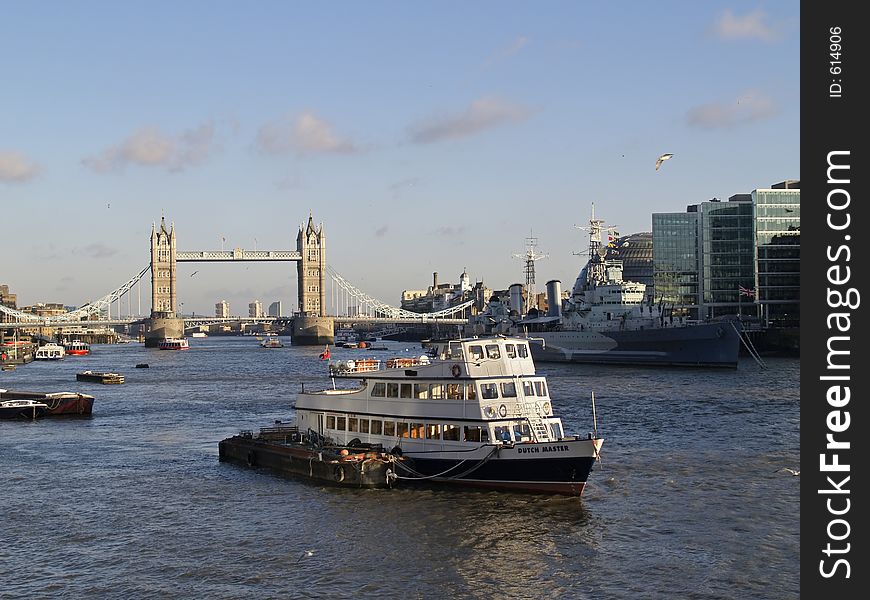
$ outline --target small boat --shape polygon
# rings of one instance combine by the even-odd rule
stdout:
[[[149,364],[147,363],[139,363],[135,365],[135,368],[149,368]]]
[[[39,392],[4,390],[0,390],[0,401],[30,401],[41,403],[46,406],[44,416],[84,416],[91,415],[95,396],[71,392]]]
[[[99,372],[88,370],[83,372],[77,373],[76,378],[77,381],[97,382],[104,384],[123,384],[125,380],[124,376],[118,373],[110,372]]]
[[[190,337],[197,338],[204,338],[208,335],[204,332],[193,332]]]
[[[159,344],[159,349],[164,350],[185,350],[189,349],[189,344],[186,338],[166,338]]]
[[[66,355],[79,356],[89,355],[90,351],[90,347],[89,344],[80,340],[75,340],[63,344]]]
[[[296,426],[281,424],[276,426],[260,428],[258,435],[249,430],[219,442],[219,460],[256,468],[262,467],[284,475],[298,476],[343,487],[362,488],[390,488],[396,480],[396,465],[402,458],[385,452],[382,446],[369,444],[356,444],[352,446],[338,446],[327,443],[323,438],[311,430],[302,433]]]
[[[64,358],[66,353],[62,345],[50,343],[39,347],[34,356],[34,360],[59,360]]]
[[[284,344],[276,337],[268,337],[260,343],[261,347],[266,348],[283,348]]]
[[[12,399],[8,400],[0,400],[0,419],[7,419],[27,418],[34,419],[44,416],[48,407],[45,403],[38,402],[34,400],[20,399]]]

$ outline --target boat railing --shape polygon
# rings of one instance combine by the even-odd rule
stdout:
[[[432,363],[426,355],[418,357],[395,357],[383,361],[376,359],[341,360],[330,362],[329,369],[331,376],[342,375],[348,375],[374,372],[383,369],[404,369],[428,365]]]

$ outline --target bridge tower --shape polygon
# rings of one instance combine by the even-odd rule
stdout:
[[[326,264],[326,239],[323,224],[315,227],[311,212],[306,226],[300,225],[297,237],[297,251],[302,255],[297,267],[298,299],[299,303],[298,312],[294,319],[291,341],[295,345],[308,345],[331,344],[334,340],[334,320],[326,314],[325,276]]]
[[[152,306],[150,318],[145,320],[145,343],[147,347],[156,347],[164,338],[182,337],[184,331],[183,320],[176,315],[177,298],[176,257],[176,239],[173,223],[167,231],[165,217],[161,217],[159,230],[153,224],[151,235],[151,264]]]

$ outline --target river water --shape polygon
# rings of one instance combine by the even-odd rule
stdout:
[[[92,418],[0,422],[0,598],[494,598],[795,598],[799,596],[799,478],[779,469],[799,467],[799,360],[767,358],[767,371],[747,359],[735,370],[695,370],[538,364],[548,379],[554,406],[569,433],[585,434],[593,428],[589,392],[595,390],[598,429],[605,445],[582,499],[454,489],[345,490],[285,478],[218,461],[218,440],[290,418],[296,391],[330,386],[316,348],[260,348],[254,337],[192,339],[189,352],[147,350],[142,344],[94,345],[91,354],[54,363],[34,363],[0,374],[0,388],[41,391],[78,391],[96,395]],[[87,369],[122,372],[127,378],[123,386],[76,382],[74,373]],[[422,353],[417,343],[385,342],[393,353],[336,349],[332,358]]]

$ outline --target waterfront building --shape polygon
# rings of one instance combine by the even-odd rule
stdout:
[[[675,313],[702,320],[737,314],[762,320],[769,325],[779,327],[795,327],[799,321],[800,185],[798,180],[788,180],[767,188],[759,188],[748,194],[735,194],[724,203],[716,199],[689,206],[685,213],[654,213],[652,219],[654,285],[657,300],[675,306]]]
[[[280,317],[282,314],[282,305],[281,301],[273,301],[269,306],[268,315],[272,317]]]
[[[248,304],[249,312],[249,317],[259,318],[264,316],[265,314],[263,310],[262,304],[260,300],[255,300]]]
[[[4,284],[0,286],[0,305],[4,306],[11,309],[17,309],[17,295],[10,293],[8,285]],[[7,319],[7,314],[0,312],[0,322],[5,322]],[[10,318],[7,320],[11,321],[14,319]]]
[[[226,318],[230,317],[230,313],[229,304],[226,300],[222,300],[215,304],[215,316],[219,318]]]
[[[433,284],[426,290],[407,290],[403,291],[400,305],[402,309],[419,313],[434,312],[442,310],[471,299],[474,295],[475,286],[471,284],[467,269],[464,269],[457,284],[447,283],[439,283],[437,271],[433,273]]]

